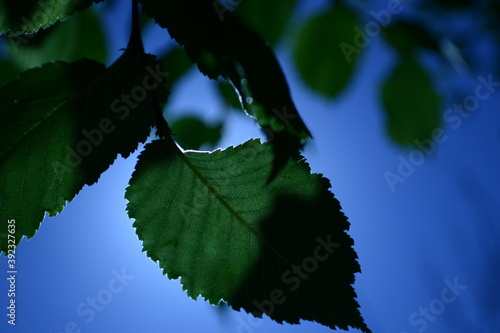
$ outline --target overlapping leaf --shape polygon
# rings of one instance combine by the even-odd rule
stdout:
[[[153,261],[157,261],[169,278],[181,278],[181,282],[190,297],[195,298],[201,295],[212,304],[218,304],[222,299],[235,309],[243,309],[258,317],[265,313],[278,322],[299,323],[300,319],[315,321],[330,327],[346,329],[350,326],[369,332],[360,315],[353,288],[354,275],[359,269],[352,239],[346,234],[349,224],[338,202],[329,190],[329,181],[320,175],[310,173],[310,168],[304,160],[288,162],[277,177],[271,183],[266,182],[272,166],[273,155],[271,145],[252,140],[240,146],[212,152],[181,152],[173,142],[161,140],[147,145],[140,158],[125,195],[129,201],[127,208],[130,217],[135,219],[134,226],[146,252]]]
[[[30,68],[41,65],[47,62],[57,60],[70,62],[78,60],[84,57],[104,63],[106,62],[106,43],[103,32],[98,18],[96,14],[93,10],[87,10],[73,15],[71,19],[51,27],[43,31],[28,38],[21,36],[8,39],[8,53],[13,62],[20,68],[24,70]]]
[[[213,148],[221,138],[223,126],[221,123],[214,125],[209,124],[202,119],[193,115],[187,115],[177,119],[171,123],[170,128],[175,136],[175,140],[179,145],[185,149],[199,149],[205,145]]]
[[[36,32],[41,28],[45,28],[53,24],[58,21],[64,20],[69,16],[75,12],[87,8],[93,4],[103,0],[19,0],[15,1],[9,0],[0,0],[0,34],[10,33],[8,35],[30,34]]]
[[[163,103],[166,97],[164,85],[165,77],[152,57],[148,58],[149,65],[147,70],[133,55],[127,52],[109,68],[96,61],[85,59],[72,63],[54,62],[24,72],[16,79],[0,88],[0,176],[0,233],[7,231],[7,219],[16,219],[17,243],[24,236],[32,237],[47,211],[51,216],[59,213],[68,201],[72,200],[85,184],[92,185],[120,153],[125,158],[136,148],[139,142],[144,142],[150,131],[154,119],[150,103],[146,97],[147,91],[156,89]],[[0,234],[0,250],[6,250],[7,238]]]
[[[250,115],[254,116],[273,145],[275,155],[273,175],[285,164],[289,157],[295,155],[311,135],[300,117],[291,97],[284,75],[272,51],[259,35],[245,25],[231,12],[226,9],[219,1],[203,0],[188,1],[176,0],[155,1],[151,0],[142,0],[144,12],[153,17],[163,27],[167,28],[171,36],[184,47],[191,60],[197,63],[201,72],[213,79],[221,76],[231,81],[242,97],[245,109]]]

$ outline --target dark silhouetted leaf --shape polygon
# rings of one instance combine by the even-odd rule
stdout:
[[[29,70],[0,88],[0,111],[2,120],[0,126],[0,230],[7,230],[7,220],[16,219],[16,242],[24,236],[33,237],[47,211],[51,217],[62,211],[67,202],[72,200],[85,184],[90,185],[97,181],[101,173],[105,171],[119,154],[126,157],[137,148],[138,143],[146,140],[154,123],[152,107],[145,95],[147,90],[157,89],[161,102],[165,102],[166,92],[161,82],[165,78],[157,73],[153,79],[151,72],[158,72],[159,65],[152,57],[148,57],[149,71],[134,57],[127,52],[108,69],[101,63],[86,58],[73,63],[55,62]],[[0,237],[0,251],[7,251],[7,239]]]
[[[332,98],[336,96],[346,87],[354,72],[362,48],[366,46],[360,36],[359,28],[362,27],[354,12],[337,2],[333,8],[312,18],[301,28],[295,41],[294,56],[298,71],[302,79],[315,91],[327,97]]]
[[[15,78],[20,72],[20,70],[16,65],[9,61],[4,61],[0,60],[0,86],[9,81]]]
[[[26,43],[9,43],[9,51],[10,57],[21,69],[26,69],[42,65],[47,62],[57,60],[71,62],[78,60],[84,57],[104,63],[106,60],[106,43],[104,39],[103,32],[98,18],[92,9],[76,13],[71,19],[49,28],[44,34],[37,34],[30,40],[26,40]],[[40,37],[41,41],[37,41]]]
[[[86,9],[94,3],[97,3],[103,0],[19,0],[15,1],[7,0],[0,0],[0,34],[4,34],[8,32],[10,36],[15,35],[37,32],[40,28],[45,28],[59,21],[64,21],[67,17],[71,15],[76,11]]]
[[[265,313],[278,322],[298,323],[301,319],[315,321],[329,327],[346,329],[350,326],[370,332],[360,315],[353,287],[354,274],[360,270],[353,247],[353,241],[347,233],[349,225],[339,203],[329,190],[331,183],[320,175],[311,174],[308,164],[302,159],[298,162],[289,160],[273,181],[267,182],[273,159],[272,147],[267,143],[261,144],[259,140],[252,140],[242,145],[212,152],[181,152],[172,141],[163,140],[147,145],[140,157],[126,193],[128,215],[135,219],[134,226],[148,256],[159,265],[171,280],[180,277],[183,288],[194,300],[200,295],[216,306],[223,300],[236,310],[242,309],[258,317]]]
[[[441,102],[440,96],[435,92],[428,74],[416,60],[410,56],[403,56],[391,74],[381,88],[382,102],[388,118],[388,134],[397,142],[404,145],[414,145],[416,140],[420,140],[427,139],[432,137],[432,131],[440,126],[440,119],[439,114]]]
[[[216,1],[197,0],[193,1],[169,0],[162,1],[142,0],[144,12],[153,17],[163,27],[167,28],[171,36],[184,47],[191,60],[197,63],[200,71],[214,80],[220,76],[230,80],[242,96],[246,111],[256,119],[273,145],[275,156],[273,172],[269,178],[273,178],[290,157],[297,155],[299,150],[311,135],[300,117],[291,97],[284,75],[271,49],[255,32],[246,26],[231,12]]]
[[[183,116],[182,118],[178,119],[171,123],[170,128],[175,135],[176,142],[184,149],[198,149],[204,145],[208,145],[212,149],[221,138],[222,124],[220,124],[213,126],[207,124],[197,117],[193,116]]]

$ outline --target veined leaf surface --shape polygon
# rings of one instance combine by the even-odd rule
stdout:
[[[320,175],[310,173],[310,168],[304,160],[289,161],[273,182],[267,183],[273,160],[272,146],[252,140],[242,145],[212,152],[180,151],[171,141],[156,141],[148,145],[140,157],[126,193],[129,202],[127,208],[130,217],[135,219],[134,226],[148,256],[160,265],[170,279],[181,278],[181,282],[190,297],[196,298],[200,295],[213,304],[219,304],[222,299],[235,309],[243,309],[258,317],[265,313],[278,322],[299,323],[300,319],[316,321],[329,327],[347,329],[349,325],[369,332],[360,315],[353,288],[354,274],[360,270],[351,237],[346,233],[349,224],[338,202],[329,190],[329,181]]]

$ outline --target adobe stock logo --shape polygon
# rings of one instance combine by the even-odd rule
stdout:
[[[435,322],[438,316],[444,313],[447,307],[457,300],[457,299],[468,286],[459,284],[458,280],[455,276],[453,283],[446,279],[442,282],[446,285],[441,291],[439,297],[436,298],[430,301],[428,305],[424,307],[419,307],[418,311],[411,313],[408,319],[410,325],[414,327],[418,333],[422,333],[429,327],[430,323]],[[409,332],[403,331],[400,333],[407,333]]]
[[[95,295],[89,296],[86,298],[84,302],[79,303],[76,307],[75,312],[78,316],[83,319],[86,324],[89,324],[94,321],[98,314],[104,311],[113,301],[118,294],[122,293],[125,289],[136,277],[133,275],[127,274],[125,267],[123,267],[120,272],[114,268],[111,272],[112,277],[108,281],[104,288],[97,291]],[[72,319],[71,321],[66,322],[62,330],[58,330],[57,333],[82,333],[84,330],[81,323]]]
[[[386,7],[388,9],[383,9],[377,12],[371,9],[370,14],[374,19],[369,21],[364,25],[364,30],[357,26],[353,28],[355,34],[353,38],[353,45],[346,42],[341,42],[339,46],[348,64],[353,60],[351,58],[353,54],[358,54],[370,44],[371,40],[379,36],[382,31],[382,28],[388,26],[392,20],[393,16],[397,15],[403,12],[404,8],[401,2],[405,2],[400,0],[388,0]]]

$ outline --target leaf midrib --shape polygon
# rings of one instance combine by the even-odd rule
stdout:
[[[292,263],[287,259],[277,250],[265,239],[259,233],[255,231],[247,221],[239,214],[232,207],[212,185],[183,152],[179,149],[175,143],[172,138],[168,137],[165,140],[167,141],[167,145],[171,147],[174,151],[177,156],[192,170],[195,175],[213,194],[217,199],[230,213],[233,216],[253,234],[266,246],[288,265],[291,267]]]

